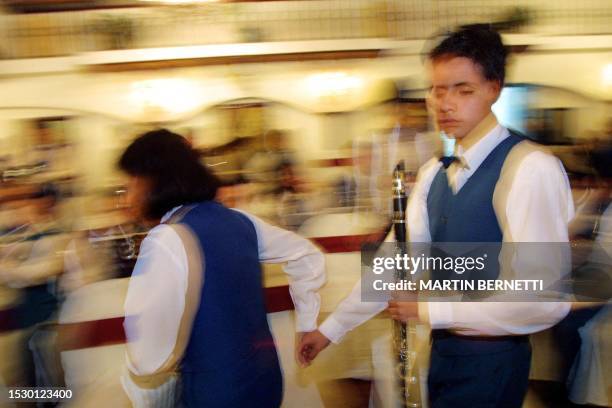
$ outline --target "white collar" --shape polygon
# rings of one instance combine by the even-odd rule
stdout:
[[[494,128],[489,131],[486,135],[468,149],[464,151],[461,145],[457,144],[455,147],[455,156],[459,157],[463,164],[472,172],[476,170],[481,165],[484,160],[495,148],[498,145],[509,136],[509,131],[498,123]]]
[[[161,218],[160,223],[164,223],[165,222],[173,216],[179,209],[183,207],[183,205],[179,205],[170,210],[166,213],[165,213],[163,217]]]

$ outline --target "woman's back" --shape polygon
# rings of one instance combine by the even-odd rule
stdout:
[[[200,248],[187,250],[188,257],[193,256],[192,251],[199,250],[203,271],[203,285],[189,340],[181,366],[183,389],[183,401],[188,406],[249,406],[266,407],[279,406],[282,399],[282,378],[276,350],[267,320],[258,251],[257,231],[251,221],[241,213],[226,208],[214,201],[206,201],[191,208],[183,217],[180,222],[192,231]]]

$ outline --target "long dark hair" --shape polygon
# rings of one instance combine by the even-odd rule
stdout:
[[[118,164],[120,169],[132,176],[141,177],[147,180],[150,184],[150,193],[144,206],[144,216],[151,219],[159,219],[167,212],[176,206],[210,200],[214,199],[220,183],[217,177],[202,164],[197,153],[183,137],[165,129],[159,129],[142,134],[130,144],[120,158]]]

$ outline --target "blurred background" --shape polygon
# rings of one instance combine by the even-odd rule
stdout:
[[[119,154],[137,134],[164,126],[186,137],[225,183],[217,198],[312,239],[326,253],[329,281],[322,293],[322,316],[332,311],[360,277],[359,246],[381,238],[389,224],[391,203],[391,170],[400,158],[405,160],[410,185],[419,167],[438,151],[439,140],[428,117],[422,53],[434,34],[463,24],[492,23],[511,49],[506,86],[494,108],[500,122],[547,146],[561,159],[570,177],[577,215],[571,226],[575,271],[609,290],[612,248],[610,184],[612,153],[612,4],[607,0],[498,0],[340,0],[246,1],[0,0],[0,387],[65,385],[75,391],[74,406],[103,404],[98,397],[119,384],[125,346],[122,327],[124,293],[146,229],[125,212],[123,181],[115,166]],[[394,406],[387,318],[382,315],[350,334],[345,342],[304,371],[293,363],[292,307],[284,276],[278,269],[265,266],[268,307],[285,374],[285,406]],[[526,406],[612,405],[612,345],[608,307],[597,307],[571,317],[555,328],[534,337],[533,382]],[[12,405],[0,396],[0,404]]]

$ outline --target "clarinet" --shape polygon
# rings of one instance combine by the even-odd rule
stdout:
[[[397,360],[397,367],[396,371],[400,393],[400,407],[421,408],[420,387],[418,379],[418,370],[416,358],[416,353],[413,349],[416,342],[416,328],[414,323],[406,323],[394,320],[393,337]],[[405,214],[407,199],[405,187],[405,177],[404,162],[400,160],[393,173],[393,184],[392,188],[393,196],[393,224],[396,241],[396,249],[402,256],[407,253]],[[407,276],[406,270],[396,269],[395,278],[397,282],[405,280]]]

